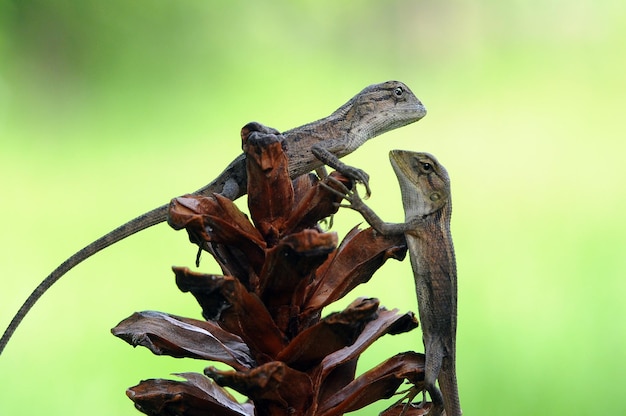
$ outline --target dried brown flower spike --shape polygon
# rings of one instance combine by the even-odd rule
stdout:
[[[353,229],[337,247],[337,233],[323,232],[317,225],[318,221],[336,212],[338,197],[319,184],[317,178],[305,175],[292,182],[289,178],[281,136],[253,131],[246,127],[242,132],[248,175],[248,204],[252,221],[229,200],[218,195],[202,197],[188,195],[171,200],[169,224],[176,229],[186,228],[192,242],[213,255],[222,269],[222,275],[196,273],[186,268],[173,268],[179,289],[193,294],[202,308],[203,321],[155,312],[136,313],[116,326],[111,332],[129,343],[149,348],[154,353],[226,363],[232,370],[222,371],[210,366],[202,373],[179,373],[186,381],[151,379],[129,389],[127,393],[138,409],[149,415],[308,415],[333,416],[356,410],[380,399],[390,397],[405,379],[419,385],[423,377],[424,355],[411,352],[397,354],[355,379],[356,363],[362,352],[382,335],[410,331],[418,325],[415,316],[381,308],[377,299],[357,299],[344,310],[321,318],[322,309],[345,295],[356,286],[369,280],[375,271],[389,258],[402,259],[406,252],[403,236],[386,237],[367,230]],[[427,409],[399,404],[388,409],[387,414],[418,415]],[[248,397],[250,401],[240,404],[222,386],[231,388]],[[346,178],[333,172],[334,177],[346,185],[352,186]]]

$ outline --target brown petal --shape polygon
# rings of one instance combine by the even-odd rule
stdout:
[[[136,313],[121,322],[111,330],[113,334],[134,346],[140,345],[150,349],[155,355],[168,355],[178,358],[184,357],[218,361],[225,363],[234,368],[241,369],[249,368],[255,365],[248,348],[240,338],[224,330],[214,323],[175,316],[153,311],[145,311]]]
[[[248,123],[242,127],[240,134],[242,141],[242,147],[244,146],[249,137],[253,132],[257,132],[267,134],[279,135],[280,133],[278,130],[272,127],[264,125],[261,123],[253,121]]]
[[[172,267],[175,274],[177,287],[183,292],[191,292],[202,308],[202,316],[207,320],[218,320],[223,310],[229,307],[229,303],[220,292],[222,283],[225,276],[200,273],[191,271],[188,267]]]
[[[221,371],[211,367],[205,369],[205,374],[215,380],[219,385],[230,387],[252,399],[258,409],[264,409],[268,411],[262,415],[285,414],[293,414],[302,415],[311,404],[312,396],[311,380],[306,374],[290,368],[284,363],[274,361],[245,372]]]
[[[318,364],[329,354],[353,343],[364,327],[367,322],[373,319],[378,309],[378,301],[374,299],[365,299],[361,298],[349,305],[344,311],[330,315],[315,325],[299,333],[279,355],[278,359],[301,371],[306,371]]]
[[[408,404],[404,403],[396,403],[385,410],[378,415],[380,416],[419,416],[428,414],[432,407],[432,402],[427,402],[425,403],[412,403]]]
[[[315,230],[307,229],[295,234],[291,234],[280,240],[278,244],[267,251],[265,264],[260,276],[260,288],[261,298],[283,332],[287,332],[291,320],[299,314],[305,290],[312,280],[313,274],[316,268],[325,261],[328,256],[337,246],[337,233],[322,233]]]
[[[259,289],[259,275],[264,263],[264,252],[253,248],[247,250],[247,253],[235,246],[215,243],[209,243],[203,248],[212,255],[219,265],[223,274],[235,277],[251,292],[258,293]]]
[[[312,173],[307,174],[299,176],[292,180],[292,185],[294,193],[294,204],[299,205],[299,201],[301,201],[310,190],[319,180],[316,174]]]
[[[388,398],[392,396],[405,379],[415,380],[423,380],[425,360],[424,355],[412,352],[406,352],[397,355],[385,361],[374,368],[364,373],[355,380],[331,396],[320,405],[320,416],[339,416],[362,408],[378,400]],[[423,389],[423,383],[418,382],[417,389]]]
[[[223,329],[241,337],[246,344],[251,348],[251,353],[257,360],[264,361],[272,360],[284,347],[285,343],[283,335],[273,321],[271,316],[257,296],[249,292],[236,278],[229,276],[206,275],[193,272],[185,268],[174,268],[177,278],[177,283],[182,291],[190,290],[198,300],[203,309],[203,316],[208,319],[214,319],[218,321]]]
[[[214,194],[210,197],[188,195],[173,199],[170,203],[168,218],[168,223],[175,229],[187,228],[191,241],[202,246],[207,242],[224,244],[230,246],[234,246],[248,258],[248,262],[260,270],[264,260],[264,251],[266,244],[261,235],[250,222],[245,214],[240,211],[232,201],[218,194]]]
[[[324,263],[316,272],[316,284],[312,285],[313,289],[308,297],[306,305],[307,313],[313,313],[327,305],[343,297],[356,286],[369,280],[375,271],[383,265],[387,259],[394,258],[399,260],[403,259],[406,253],[406,243],[403,235],[383,236],[370,228],[360,231],[355,227],[344,239],[335,254]]]
[[[274,322],[271,316],[261,301],[255,294],[248,292],[244,286],[236,279],[226,275],[221,281],[220,293],[231,305],[222,312],[219,322],[221,327],[241,337],[251,350],[257,361],[266,361],[275,357],[284,347],[286,343],[284,336]]]
[[[224,416],[254,416],[254,406],[250,403],[241,404],[225,390],[217,385],[209,379],[197,373],[176,374],[188,380],[186,381],[179,381],[159,379],[153,379],[142,381],[139,385],[127,389],[127,395],[141,412],[153,416],[170,416],[174,415],[187,416],[201,416],[218,414]]]
[[[417,327],[417,322],[413,314],[398,314],[396,309],[392,310],[387,310],[381,307],[378,312],[377,319],[368,322],[356,341],[350,346],[337,351],[327,356],[320,365],[314,378],[314,383],[317,391],[320,391],[319,402],[323,402],[328,397],[334,394],[338,389],[343,387],[352,381],[354,374],[350,375],[350,369],[354,368],[354,362],[362,353],[367,348],[376,340],[387,333],[399,333],[399,329],[404,329],[409,330]],[[347,366],[348,371],[344,371],[343,366]],[[329,389],[330,385],[334,389]]]
[[[339,207],[337,203],[341,202],[342,198],[326,188],[322,186],[318,182],[313,186],[298,200],[297,205],[285,226],[286,233],[293,232],[306,228],[314,227],[319,221],[330,216],[338,211]],[[352,182],[347,178],[336,172],[332,172],[329,176],[343,183],[346,187],[351,188]],[[339,190],[336,183],[325,178],[322,182],[333,188]]]
[[[206,205],[207,201],[197,196],[189,195],[185,195],[180,197],[172,199],[169,204],[167,221],[170,226],[176,230],[187,228],[192,242],[199,243],[202,241],[210,241],[210,237],[206,232],[204,225],[204,217],[209,209]]]
[[[252,218],[258,229],[270,246],[274,245],[278,240],[284,228],[285,221],[290,214],[293,207],[293,200],[294,194],[288,170],[288,161],[283,149],[284,138],[280,135],[262,133],[254,131],[245,137],[243,146],[246,157],[246,164],[248,176],[248,205]]]
[[[262,238],[243,212],[230,200],[218,194],[214,194],[209,197],[194,195],[185,195],[171,200],[168,215],[168,222],[173,228],[178,229],[193,227],[197,230],[198,234],[203,235],[204,241],[213,241],[213,236],[208,234],[206,228],[206,222],[210,221],[211,225],[224,223],[229,225],[228,230],[220,233],[225,235],[216,241],[227,243],[232,240],[238,241],[237,237],[229,237],[229,234],[243,234],[256,241],[262,242]],[[220,234],[219,229],[216,233]]]

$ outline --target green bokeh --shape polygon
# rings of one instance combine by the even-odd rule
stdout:
[[[0,239],[0,324],[3,328],[34,286],[67,256],[127,219],[207,183],[239,152],[239,128],[253,119],[283,130],[325,116],[365,86],[392,78],[406,82],[430,111],[423,121],[375,139],[345,160],[371,173],[373,194],[368,203],[390,222],[402,220],[399,192],[385,153],[393,147],[433,152],[452,174],[454,207],[453,226],[459,272],[458,378],[463,407],[466,415],[589,414],[625,414],[626,333],[622,321],[626,314],[626,228],[625,155],[626,63],[626,4],[622,1],[541,2],[309,1],[56,1],[0,1],[0,216],[4,224]],[[192,265],[196,253],[184,235],[161,225],[118,244],[78,267],[52,289],[31,312],[0,359],[0,415],[137,415],[124,390],[145,378],[168,377],[171,372],[201,371],[205,362],[156,357],[141,349],[134,350],[107,331],[135,310],[154,309],[198,318],[199,310],[192,298],[176,290],[170,265]],[[392,262],[336,308],[359,296],[378,296],[385,306],[416,310],[409,263]],[[417,333],[382,339],[361,360],[361,372],[401,350],[423,350]],[[341,212],[335,219],[340,235],[362,220],[352,212]],[[205,257],[202,270],[217,271],[217,266]],[[371,408],[357,414],[376,414]]]

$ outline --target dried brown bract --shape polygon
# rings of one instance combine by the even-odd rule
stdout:
[[[204,197],[188,195],[171,200],[168,223],[176,229],[186,229],[192,242],[215,257],[223,274],[198,273],[185,268],[173,268],[179,290],[191,293],[201,306],[204,321],[154,312],[136,313],[116,326],[112,332],[132,345],[141,345],[158,354],[220,362],[232,367],[227,371],[208,366],[203,374],[189,373],[179,374],[185,381],[154,379],[143,381],[126,392],[139,410],[149,415],[314,415],[333,416],[356,410],[383,398],[391,397],[405,379],[419,386],[423,376],[424,355],[411,352],[399,353],[355,379],[356,362],[366,348],[381,336],[409,331],[418,326],[412,313],[403,314],[381,307],[377,299],[358,298],[344,310],[322,317],[322,309],[368,280],[390,258],[401,259],[407,254],[403,236],[386,237],[367,230],[352,229],[339,246],[336,233],[323,231],[316,225],[319,221],[335,213],[340,198],[321,185],[314,175],[305,175],[291,182],[281,136],[253,130],[253,124],[242,131],[243,145],[247,157],[249,218],[229,200],[219,195]],[[396,404],[384,413],[414,415],[426,409]],[[248,397],[249,401],[240,403],[222,387],[228,387]],[[350,188],[350,181],[334,172],[333,177]],[[334,181],[326,181],[329,186],[336,186]]]

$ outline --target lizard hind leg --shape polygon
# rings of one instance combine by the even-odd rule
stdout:
[[[432,384],[433,385],[426,385],[425,389],[429,394],[431,398],[432,403],[432,407],[428,413],[429,416],[439,416],[443,414],[444,410],[444,406],[443,397],[439,389],[436,385]],[[424,395],[424,402],[426,400]]]
[[[410,407],[413,405],[413,399],[420,393],[425,391],[419,388],[415,385],[407,390],[396,393],[401,394],[406,393],[402,398],[395,404],[401,404],[405,399],[407,400],[402,409],[400,416],[405,416]],[[426,403],[425,396],[419,405],[415,406],[420,409]]]
[[[406,400],[402,408],[402,410],[399,416],[406,416],[410,409],[424,409],[428,410],[428,415],[441,414],[436,412],[441,412],[441,410],[435,410],[434,414],[432,404],[427,402],[426,395],[427,389],[414,385],[406,390],[396,393],[397,394],[404,394],[401,399],[398,400],[394,406],[396,406],[402,403]],[[442,395],[435,386],[433,392],[429,392],[432,401],[434,401],[433,395],[436,397]],[[422,392],[423,396],[421,402],[413,405],[413,399]]]
[[[412,404],[413,400],[422,390],[417,388],[415,385],[407,390],[401,392],[395,393],[398,394],[407,393],[395,404],[401,404],[406,398],[407,402],[404,405],[400,414],[400,416],[405,416],[409,408]]]
[[[428,414],[430,416],[438,416],[443,414],[444,408],[444,403],[443,396],[436,384],[443,362],[443,348],[441,345],[437,345],[437,340],[431,338],[430,340],[424,339],[424,343],[426,355],[425,366],[425,376],[424,380],[425,384],[425,389],[430,395],[432,403],[432,407]]]

